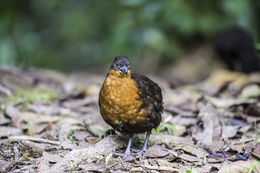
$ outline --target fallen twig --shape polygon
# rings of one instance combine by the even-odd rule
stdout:
[[[29,136],[23,135],[21,136],[10,136],[8,139],[8,140],[15,141],[29,140],[30,141],[42,143],[47,143],[55,145],[60,145],[60,142],[56,141],[49,140],[47,139],[40,138]]]

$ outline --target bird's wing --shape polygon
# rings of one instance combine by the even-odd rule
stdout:
[[[132,73],[131,78],[136,81],[136,83],[138,90],[140,98],[140,99],[143,103],[142,107],[151,111],[152,112],[156,111],[154,112],[161,113],[163,110],[163,105],[161,88],[158,86],[159,85],[148,78],[148,77],[134,73]]]

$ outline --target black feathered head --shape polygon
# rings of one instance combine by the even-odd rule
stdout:
[[[115,58],[115,59],[111,66],[111,70],[112,69],[116,71],[120,71],[124,73],[125,74],[127,74],[129,69],[130,69],[130,64],[128,58],[129,57],[123,56],[118,56],[116,57]]]

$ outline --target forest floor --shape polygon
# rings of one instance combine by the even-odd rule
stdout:
[[[227,172],[231,173],[248,172],[260,172],[260,74],[253,74],[249,75],[221,70],[215,71],[209,78],[202,82],[190,85],[176,85],[171,81],[167,81],[155,76],[148,76],[159,84],[163,91],[164,105],[165,109],[162,115],[163,119],[159,127],[153,131],[149,143],[149,148],[143,155],[131,156],[123,160],[112,156],[112,152],[124,152],[128,138],[107,129],[111,129],[103,120],[99,112],[98,101],[98,94],[105,76],[80,74],[73,74],[69,75],[47,70],[23,70],[15,68],[0,68],[0,99],[1,103],[0,116],[0,172],[62,172],[177,172],[191,173],[200,172]],[[142,146],[146,134],[137,134],[132,145],[137,148]]]

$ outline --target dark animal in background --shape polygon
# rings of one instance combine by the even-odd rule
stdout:
[[[216,53],[221,60],[225,63],[230,70],[247,73],[258,71],[260,71],[260,60],[257,56],[257,53],[254,47],[254,43],[252,37],[250,33],[244,29],[239,27],[232,27],[221,32],[216,36],[215,45],[215,49]]]

